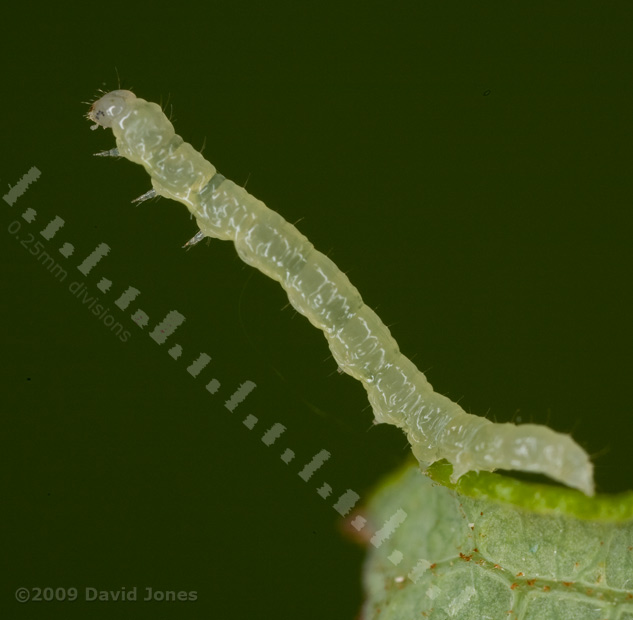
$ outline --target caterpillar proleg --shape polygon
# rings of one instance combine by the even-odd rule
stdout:
[[[183,203],[196,219],[200,231],[187,245],[192,245],[204,236],[233,241],[242,260],[280,283],[294,308],[324,333],[334,358],[343,371],[361,381],[367,392],[377,423],[391,423],[403,429],[421,466],[446,458],[453,466],[453,482],[469,471],[504,469],[541,473],[590,495],[594,492],[593,467],[586,452],[569,436],[540,425],[499,424],[466,412],[456,403],[434,391],[422,372],[400,352],[397,344],[378,316],[364,303],[358,291],[332,261],[319,251],[292,225],[236,184],[217,173],[215,168],[177,134],[159,106],[139,98],[128,90],[116,90],[105,95],[93,104],[87,116],[98,126],[112,128],[119,155],[143,166],[150,175],[153,189],[159,195]]]

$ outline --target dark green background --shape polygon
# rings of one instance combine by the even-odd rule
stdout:
[[[110,131],[91,132],[83,115],[98,89],[130,88],[140,97],[166,104],[178,133],[203,151],[216,167],[291,221],[344,270],[434,386],[473,412],[501,421],[536,421],[570,433],[595,457],[598,487],[606,492],[631,488],[631,180],[633,124],[632,36],[628,3],[508,3],[244,3],[157,6],[104,3],[34,9],[18,3],[3,18],[2,188],[36,165],[43,175],[12,208],[0,203],[4,229],[28,207],[38,211],[37,226],[58,215],[67,222],[58,239],[75,244],[74,258],[58,260],[74,278],[78,262],[101,241],[111,246],[110,256],[86,281],[92,294],[100,276],[114,281],[110,304],[128,284],[143,291],[138,303],[156,321],[175,308],[188,318],[176,336],[186,354],[176,363],[116,308],[111,309],[132,335],[122,344],[6,231],[2,243],[2,516],[4,577],[0,591],[0,616],[10,618],[353,618],[360,606],[362,550],[341,535],[338,514],[314,490],[326,480],[338,495],[350,487],[362,495],[408,455],[405,439],[397,429],[374,428],[361,385],[337,374],[323,337],[291,309],[280,287],[241,263],[231,244],[214,241],[186,252],[179,248],[196,230],[183,206],[162,199],[134,208],[128,201],[150,188],[144,170],[128,162],[93,158],[91,153],[114,146]],[[197,590],[199,600],[188,603],[15,603],[18,586]],[[232,415],[222,406],[224,398],[245,378],[259,387]],[[323,447],[333,456],[307,485],[296,474]],[[195,380],[183,370],[201,350],[213,355],[213,363]],[[276,421],[289,428],[274,448],[265,448],[259,436]],[[202,387],[214,375],[226,390],[212,398]],[[278,457],[286,446],[298,455],[288,467]],[[240,422],[249,413],[261,420],[252,432]]]

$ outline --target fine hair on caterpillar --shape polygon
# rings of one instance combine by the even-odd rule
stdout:
[[[380,318],[363,301],[358,291],[329,258],[317,250],[295,227],[239,186],[224,177],[198,152],[178,135],[160,107],[135,96],[130,90],[115,90],[94,102],[87,116],[97,126],[111,128],[115,136],[117,148],[101,154],[122,156],[143,166],[150,176],[152,187],[139,201],[159,195],[183,203],[195,218],[200,230],[187,245],[193,245],[205,237],[233,241],[241,259],[281,284],[294,308],[324,333],[333,356],[341,370],[362,382],[367,392],[376,423],[392,423],[404,431],[422,468],[444,458],[453,465],[453,482],[469,471],[516,470],[543,474],[590,495],[594,493],[593,466],[586,452],[569,436],[535,424],[499,424],[464,411],[458,404],[435,392],[423,373],[404,355]]]

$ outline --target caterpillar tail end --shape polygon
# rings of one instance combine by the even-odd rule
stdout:
[[[560,481],[571,487],[578,489],[586,495],[592,497],[595,493],[595,487],[593,471],[593,464],[587,459],[586,464],[568,475],[566,479]]]
[[[454,477],[458,478],[469,469],[492,471],[499,469],[539,473],[589,496],[595,495],[594,467],[587,452],[569,435],[557,432],[545,426],[532,424],[518,425],[507,423],[485,425],[479,430],[474,439],[474,453],[476,457],[467,459],[454,465]]]
[[[586,464],[571,472],[562,477],[549,472],[540,472],[561,483],[567,486],[578,490],[591,498],[595,493],[595,487],[593,475],[593,464],[587,460]],[[470,471],[478,471],[480,470],[466,468],[459,465],[453,464],[453,471],[450,477],[450,482],[455,485],[462,476]],[[531,471],[529,468],[523,471]],[[485,471],[495,471],[491,469]]]

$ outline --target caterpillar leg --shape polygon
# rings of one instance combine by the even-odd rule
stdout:
[[[142,195],[131,201],[133,203],[140,203],[151,199],[157,196],[156,190],[152,189]]]
[[[182,248],[186,248],[191,247],[196,244],[200,242],[206,235],[201,231],[198,231],[191,239],[182,246]]]
[[[118,148],[114,148],[109,150],[96,153],[94,153],[94,156],[109,157],[120,157],[120,154]]]

